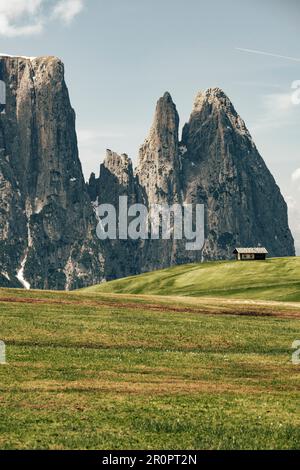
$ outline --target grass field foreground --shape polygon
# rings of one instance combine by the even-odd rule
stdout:
[[[55,293],[0,289],[0,338],[6,342],[8,364],[0,366],[0,449],[156,449],[296,449],[300,447],[299,381],[300,369],[291,362],[291,343],[300,336],[298,310],[294,307],[283,306],[281,312],[269,306],[216,302],[203,300],[195,303],[195,299],[177,300],[159,297],[84,293]]]

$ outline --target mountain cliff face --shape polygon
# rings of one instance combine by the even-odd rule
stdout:
[[[166,205],[182,204],[182,195],[181,160],[179,146],[179,115],[170,95],[167,91],[159,100],[156,107],[153,123],[149,133],[149,135],[140,149],[138,163],[136,172],[137,180],[145,196],[145,201],[149,212],[153,204]],[[149,233],[149,239],[143,243],[141,266],[141,271],[150,271],[155,269],[167,267],[179,261],[178,246],[178,242],[171,236],[170,240],[153,240]]]
[[[138,271],[147,271],[165,267],[178,263],[219,259],[231,259],[235,246],[266,246],[271,256],[290,256],[295,254],[294,241],[288,226],[287,207],[278,187],[258,151],[244,122],[235,110],[231,102],[221,89],[214,88],[198,94],[188,123],[184,126],[181,143],[179,139],[179,117],[169,92],[158,101],[152,126],[148,137],[140,149],[136,173],[130,179],[130,186],[124,185],[123,180],[128,170],[120,165],[120,157],[110,152],[109,176],[103,174],[101,182],[99,178],[98,189],[99,202],[103,200],[116,204],[114,195],[135,193],[135,202],[145,203],[150,211],[152,204],[203,204],[205,208],[205,242],[203,250],[193,251],[186,250],[185,241],[173,240],[145,240],[133,248],[138,251],[139,256],[134,258]],[[125,276],[129,273],[125,266]]]
[[[140,184],[144,189],[147,197],[147,202],[149,205],[154,203],[161,204],[172,204],[179,201],[181,196],[181,162],[179,154],[179,141],[178,137],[179,117],[176,108],[169,93],[165,93],[163,97],[158,100],[153,123],[148,137],[140,149],[137,169],[136,173]]]
[[[93,202],[95,208],[101,204],[111,204],[116,210],[116,221],[118,221],[120,216],[119,207],[119,197],[127,197],[127,206],[140,202],[144,202],[142,193],[142,189],[138,184],[133,171],[132,161],[126,154],[120,155],[107,149],[105,160],[101,163],[99,176],[97,179],[93,173],[87,186],[90,197]],[[141,241],[128,239],[120,239],[120,234],[117,230],[117,238],[114,240],[108,239],[101,242],[102,249],[104,256],[104,266],[105,278],[108,280],[116,278],[140,273],[141,259]]]
[[[271,256],[285,256],[294,255],[294,242],[288,226],[287,207],[278,187],[258,151],[244,123],[223,91],[217,87],[198,94],[189,122],[183,129],[182,145],[186,151],[183,157],[183,167],[182,178],[185,184],[184,193],[186,202],[204,202],[206,210],[206,240],[203,252],[204,259],[230,259],[234,246],[266,246]]]
[[[95,218],[86,189],[78,154],[75,127],[75,114],[70,104],[68,93],[64,80],[64,68],[62,63],[54,57],[44,57],[36,59],[1,57],[1,68],[6,87],[6,112],[0,116],[0,196],[1,200],[0,223],[0,263],[1,283],[5,284],[44,289],[70,289],[101,281],[103,273],[103,257],[94,235],[95,225]]]
[[[287,207],[278,187],[258,152],[244,123],[223,91],[215,88],[198,94],[189,122],[184,126],[181,142],[179,138],[179,117],[169,92],[158,101],[152,126],[148,136],[140,150],[136,172],[127,154],[119,155],[109,150],[97,176],[92,173],[89,182],[85,184],[79,159],[75,126],[75,114],[71,106],[65,81],[63,64],[55,57],[45,57],[33,59],[18,57],[0,57],[0,78],[6,82],[6,99],[5,112],[0,115],[0,286],[18,286],[47,289],[71,289],[123,276],[169,266],[178,263],[217,259],[230,259],[235,246],[266,246],[271,256],[287,256],[295,254],[293,238],[288,226]],[[119,240],[99,240],[96,235],[97,218],[96,205],[111,204],[116,208],[117,221],[125,212],[119,209],[119,196],[128,197],[128,205],[143,203],[150,211],[153,204],[205,204],[205,244],[203,250],[186,251],[185,240],[152,240],[150,232],[148,240]]]

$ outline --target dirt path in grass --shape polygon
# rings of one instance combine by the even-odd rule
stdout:
[[[88,307],[124,309],[139,310],[147,310],[160,312],[181,313],[199,313],[197,314],[251,316],[274,317],[296,319],[300,318],[300,310],[293,309],[289,310],[286,309],[287,305],[281,305],[275,302],[269,303],[264,303],[260,301],[247,301],[216,299],[199,299],[199,305],[195,306],[178,305],[176,306],[166,304],[168,303],[159,304],[143,302],[139,303],[135,303],[127,301],[118,301],[114,302],[103,299],[96,301],[83,299],[79,298],[75,300],[35,298],[4,297],[0,297],[0,302],[5,303],[39,304],[52,305],[63,305]],[[193,303],[196,303],[198,299],[193,299]],[[176,301],[176,297],[174,297],[174,302]],[[287,307],[293,307],[291,304]],[[184,298],[179,299],[184,301]]]

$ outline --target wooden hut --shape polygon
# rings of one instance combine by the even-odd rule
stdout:
[[[236,259],[239,261],[246,261],[261,260],[265,260],[267,256],[268,252],[266,248],[262,247],[252,247],[248,248],[236,248],[233,253],[234,254],[236,255]]]

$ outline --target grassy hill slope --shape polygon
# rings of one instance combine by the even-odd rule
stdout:
[[[180,265],[170,268],[110,282],[84,289],[83,292],[98,293],[112,293],[170,295],[201,297],[199,296],[240,298],[264,300],[292,301],[296,302],[300,301],[300,257],[292,257],[290,258],[276,258],[265,261],[243,262],[230,261],[208,262],[201,264]]]

